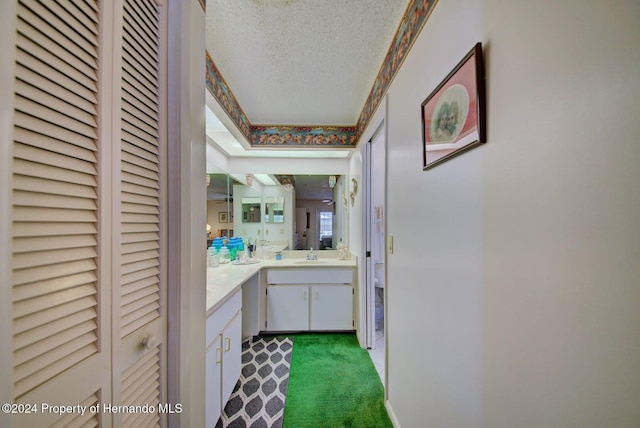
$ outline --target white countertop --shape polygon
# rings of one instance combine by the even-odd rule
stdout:
[[[240,289],[241,285],[261,270],[267,268],[323,268],[346,267],[356,268],[357,264],[356,258],[352,255],[350,259],[339,260],[335,251],[326,250],[317,252],[320,260],[312,261],[305,260],[306,251],[284,251],[284,260],[262,260],[258,263],[242,265],[222,264],[218,267],[207,268],[207,298],[206,307],[208,316],[231,296],[236,291]]]

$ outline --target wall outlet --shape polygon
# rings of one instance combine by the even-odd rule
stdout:
[[[280,230],[280,234],[283,235],[284,233],[284,228],[281,228]]]

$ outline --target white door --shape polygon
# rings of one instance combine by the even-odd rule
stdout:
[[[114,114],[114,123],[118,124],[118,136],[112,140],[114,172],[118,191],[113,193],[113,230],[120,232],[113,235],[112,264],[114,285],[112,298],[113,318],[113,401],[118,404],[133,405],[157,405],[166,401],[166,345],[166,251],[161,248],[161,242],[166,239],[167,210],[166,205],[166,142],[165,109],[162,100],[166,99],[164,84],[166,80],[163,66],[166,22],[166,8],[154,0],[125,0],[116,9],[116,22],[121,22],[120,44],[114,44],[114,56],[121,59],[113,84],[120,108]],[[114,417],[114,424],[125,426],[157,426],[167,416],[157,412],[152,414],[119,414]]]
[[[353,330],[353,287],[350,285],[341,285],[331,284],[329,285],[311,285],[311,302],[310,325],[310,330]]]
[[[155,403],[163,397],[166,380],[164,343],[166,334],[165,257],[159,246],[166,232],[164,136],[164,77],[161,65],[166,40],[164,35],[166,8],[156,0],[82,1],[23,0],[6,4],[3,12],[16,17],[15,28],[10,28],[15,45],[15,96],[2,102],[3,106],[13,106],[11,224],[11,331],[12,365],[11,400],[16,402],[92,406],[101,403]],[[12,426],[74,425],[79,426],[158,426],[164,417],[157,414],[116,416],[106,412],[73,412],[63,416],[43,411],[11,417]]]
[[[289,331],[308,330],[309,326],[309,285],[272,285],[267,287],[267,331]]]

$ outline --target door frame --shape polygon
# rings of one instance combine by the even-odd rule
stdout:
[[[370,137],[366,141],[364,160],[365,177],[364,184],[364,200],[365,232],[364,234],[365,244],[364,248],[365,252],[365,320],[365,340],[367,349],[375,349],[375,297],[376,293],[375,282],[375,261],[372,256],[373,248],[373,230],[375,227],[375,209],[373,200],[374,182],[374,172],[372,166],[374,159],[372,152],[372,145],[374,140],[382,133],[385,155],[385,162],[384,182],[382,191],[383,195],[383,207],[386,206],[386,123],[383,117],[378,123]],[[385,267],[384,280],[386,284],[386,250],[383,250],[383,264]],[[386,223],[383,223],[383,227],[386,227]],[[386,236],[386,228],[383,235]],[[385,331],[385,341],[386,339],[386,329]]]

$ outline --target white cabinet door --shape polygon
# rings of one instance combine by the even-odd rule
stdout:
[[[222,335],[218,335],[213,341],[207,349],[206,353],[205,374],[206,389],[205,390],[205,406],[206,410],[205,417],[205,424],[207,428],[211,428],[215,426],[221,414],[222,409],[221,398],[221,393],[222,373],[221,369],[222,359]]]
[[[286,331],[309,330],[309,289],[308,285],[272,285],[267,287],[267,330],[272,331]]]
[[[242,316],[241,306],[243,294],[239,291],[208,317],[206,321],[206,336],[207,340],[205,378],[206,383],[205,396],[205,427],[211,428],[215,426],[230,395],[240,375],[241,366]]]
[[[353,330],[353,287],[350,285],[332,285],[311,285],[311,303],[310,330]]]
[[[242,313],[238,312],[230,323],[223,332],[222,337],[223,354],[222,377],[222,390],[221,403],[223,407],[228,400],[237,382],[240,378],[242,359],[241,355],[242,349]]]

